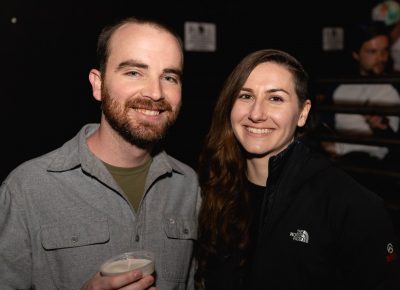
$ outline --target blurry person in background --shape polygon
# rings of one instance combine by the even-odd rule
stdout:
[[[382,23],[376,22],[368,22],[356,25],[351,32],[349,39],[351,43],[350,47],[352,52],[352,56],[357,66],[356,70],[359,76],[366,77],[374,77],[386,75],[386,70],[389,59],[389,49],[390,41],[385,27]],[[365,84],[341,84],[333,91],[332,100],[334,104],[344,105],[377,106],[387,106],[400,105],[400,97],[398,92],[394,86],[390,84]],[[388,137],[395,137],[399,128],[399,116],[351,114],[337,113],[334,116],[334,121],[333,126],[336,131],[341,133],[367,136]],[[375,167],[394,167],[393,158],[389,153],[389,147],[372,145],[338,142],[326,142],[324,145],[325,150],[333,156],[337,157],[346,162]]]
[[[348,170],[355,179],[368,188],[382,197],[395,225],[397,236],[400,236],[400,201],[398,193],[400,189],[399,180],[379,172],[389,172],[389,174],[400,172],[400,146],[394,143],[384,144],[368,144],[360,142],[364,137],[373,140],[399,140],[399,116],[395,115],[348,113],[336,113],[331,115],[325,114],[326,120],[333,120],[329,127],[333,128],[334,133],[343,136],[348,137],[353,141],[331,142],[325,141],[321,143],[323,148],[339,165]],[[388,70],[390,41],[385,24],[381,22],[369,21],[355,25],[350,32],[348,38],[358,76],[364,79],[364,83],[340,84],[332,93],[332,104],[346,106],[350,105],[364,107],[372,106],[389,108],[400,105],[400,95],[394,83],[384,83],[384,77],[389,75]],[[378,77],[382,78],[381,83],[371,82]]]

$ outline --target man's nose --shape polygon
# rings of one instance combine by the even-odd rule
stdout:
[[[144,85],[142,89],[142,93],[143,97],[151,98],[152,99],[156,101],[161,99],[163,98],[162,87],[159,79],[148,79]]]

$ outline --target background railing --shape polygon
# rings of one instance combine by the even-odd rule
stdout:
[[[383,146],[391,148],[397,148],[400,152],[400,134],[396,134],[392,137],[360,134],[336,131],[333,124],[328,124],[323,120],[331,120],[333,123],[333,117],[335,113],[348,114],[375,115],[390,116],[400,116],[400,105],[382,105],[360,104],[355,104],[350,101],[347,103],[333,103],[332,96],[324,95],[326,87],[330,87],[331,93],[334,92],[332,88],[336,85],[345,84],[392,84],[395,88],[400,85],[400,76],[370,77],[356,77],[349,76],[343,77],[316,79],[313,84],[316,89],[315,94],[320,96],[313,103],[313,108],[317,117],[317,128],[313,134],[313,138],[318,142],[337,142],[368,145]],[[398,160],[398,168],[370,167],[359,164],[350,164],[337,163],[345,170],[360,175],[364,175],[374,177],[385,177],[393,179],[400,184],[400,160]],[[331,156],[326,152],[334,161],[337,161],[337,156]],[[400,203],[400,188],[398,194]]]

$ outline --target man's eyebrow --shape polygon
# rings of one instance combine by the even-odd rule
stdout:
[[[133,60],[127,60],[122,62],[117,66],[116,71],[122,70],[122,69],[135,67],[147,69],[148,67],[149,66],[141,62]]]
[[[175,74],[179,76],[181,78],[183,74],[181,69],[175,68],[167,68],[163,70],[165,74],[166,73],[170,73]]]
[[[131,60],[121,62],[117,67],[116,70],[117,71],[127,68],[131,68],[135,67],[144,69],[148,69],[149,67],[148,65],[139,61]],[[165,73],[172,73],[177,75],[181,78],[183,74],[181,69],[179,68],[167,68],[162,71]]]

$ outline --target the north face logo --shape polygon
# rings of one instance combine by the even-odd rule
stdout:
[[[293,237],[293,240],[305,243],[308,243],[309,239],[309,235],[307,231],[305,230],[300,230],[298,229],[296,233],[292,232],[290,232],[290,236]]]

